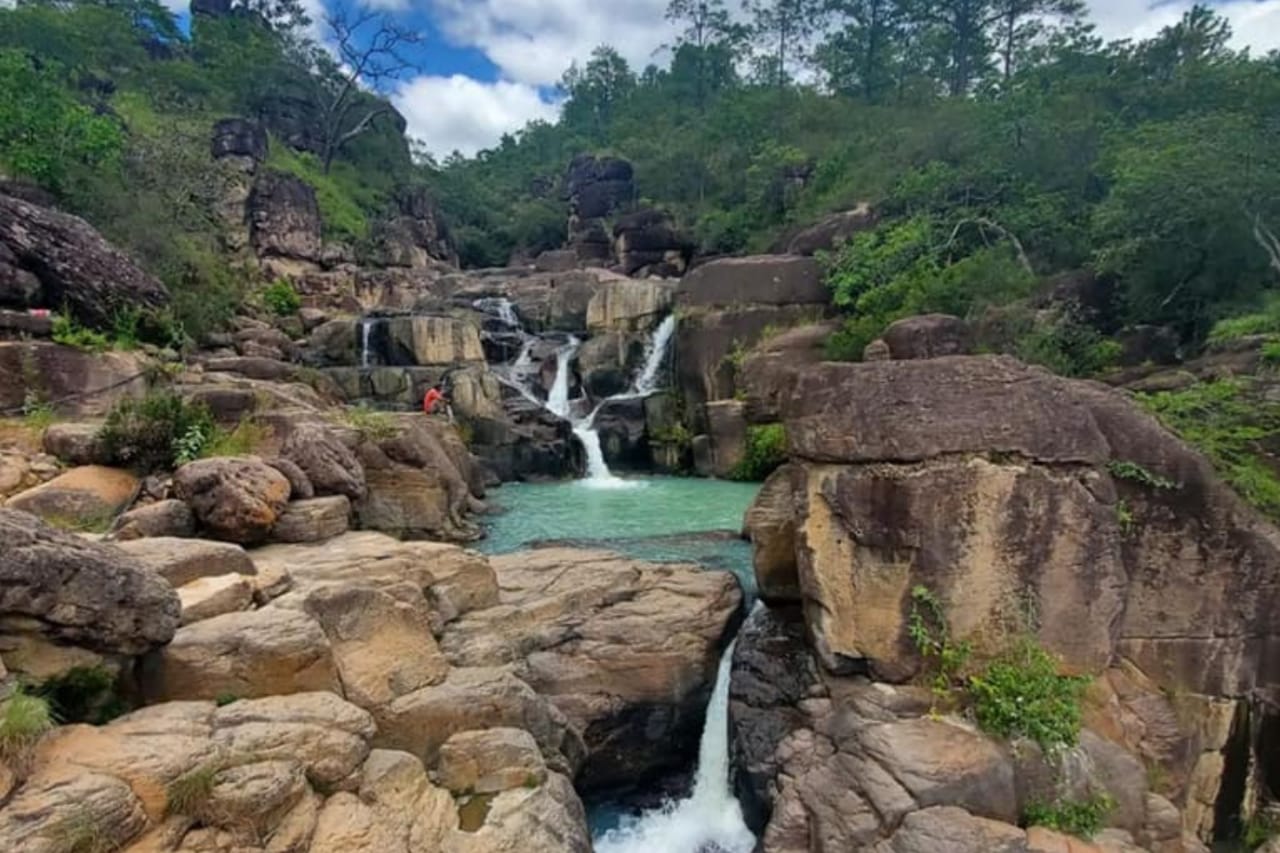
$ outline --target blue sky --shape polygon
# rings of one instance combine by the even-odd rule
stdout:
[[[583,61],[597,44],[611,43],[638,69],[653,61],[663,61],[661,46],[671,42],[675,34],[663,15],[668,0],[343,0],[390,14],[425,37],[419,53],[420,73],[401,82],[391,94],[394,102],[408,120],[410,133],[426,142],[428,149],[441,158],[456,149],[469,156],[534,119],[554,119],[553,86],[572,61]],[[1145,37],[1178,20],[1194,0],[1087,0],[1101,35],[1110,39]],[[1212,4],[1232,20],[1237,45],[1263,52],[1280,46],[1280,0],[1218,0]],[[328,0],[303,0],[317,20]],[[183,7],[186,0],[168,0]]]

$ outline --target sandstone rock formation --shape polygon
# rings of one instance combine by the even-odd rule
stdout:
[[[299,179],[283,172],[263,171],[256,176],[248,202],[248,211],[253,249],[260,256],[319,262],[322,244],[322,222],[319,207],[312,187]]]
[[[30,341],[0,341],[0,410],[19,413],[31,399],[53,405],[58,412],[71,415],[104,416],[116,402],[127,397],[142,397],[147,388],[146,375],[147,360],[134,353],[116,352],[92,353],[48,342]]]
[[[120,469],[89,465],[72,469],[37,487],[23,492],[7,500],[4,505],[8,508],[30,513],[61,527],[77,530],[102,531],[136,498],[141,483],[132,473]]]
[[[212,458],[189,463],[178,470],[174,477],[174,495],[189,505],[202,528],[215,538],[246,544],[264,542],[279,519],[289,499],[291,489],[288,479],[257,458]]]

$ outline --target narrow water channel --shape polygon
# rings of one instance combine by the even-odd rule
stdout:
[[[717,481],[663,477],[628,478],[626,488],[601,488],[589,480],[549,484],[512,484],[494,493],[494,499],[503,512],[490,520],[489,536],[479,547],[490,553],[506,553],[541,543],[561,543],[584,547],[602,547],[644,560],[693,562],[713,571],[730,571],[739,578],[749,601],[755,596],[750,547],[735,535],[758,485]],[[642,813],[611,806],[598,807],[590,816],[596,853],[750,853],[756,844],[731,789],[727,713],[732,645],[723,656],[709,705],[690,795]]]

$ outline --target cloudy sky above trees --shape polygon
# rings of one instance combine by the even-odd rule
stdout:
[[[663,19],[667,0],[362,0],[364,5],[391,13],[402,23],[424,33],[420,73],[400,83],[393,100],[409,121],[411,134],[425,141],[429,150],[442,157],[454,150],[470,155],[534,119],[555,119],[554,87],[571,61],[583,62],[597,45],[610,44],[638,70],[651,62],[665,63],[663,46],[674,41],[674,28]],[[1144,38],[1177,21],[1192,4],[1190,0],[1087,0],[1100,35],[1108,39]],[[1232,21],[1237,47],[1249,46],[1258,54],[1280,47],[1280,0],[1220,0],[1212,4]]]

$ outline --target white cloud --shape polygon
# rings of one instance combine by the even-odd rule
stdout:
[[[1192,0],[1174,0],[1170,2],[1153,3],[1149,0],[1090,0],[1092,19],[1098,24],[1099,34],[1108,39],[1140,39],[1152,36],[1164,27],[1174,24],[1194,5]],[[1272,49],[1280,47],[1280,0],[1229,0],[1213,4],[1216,12],[1230,19],[1234,34],[1233,46],[1237,48],[1251,47],[1255,54],[1263,54]]]
[[[456,150],[468,156],[496,143],[503,133],[513,132],[534,119],[554,120],[558,113],[558,106],[543,101],[536,87],[510,81],[486,83],[461,75],[447,76],[420,76],[401,85],[392,97],[394,105],[407,118],[409,135],[424,141],[430,151],[438,157],[444,157]]]
[[[557,83],[572,61],[583,62],[594,48],[602,44],[612,45],[638,70],[655,60],[655,51],[674,40],[674,27],[664,19],[668,0],[431,0],[440,27],[454,43],[479,48],[500,70],[503,76],[521,83],[546,86]]]

